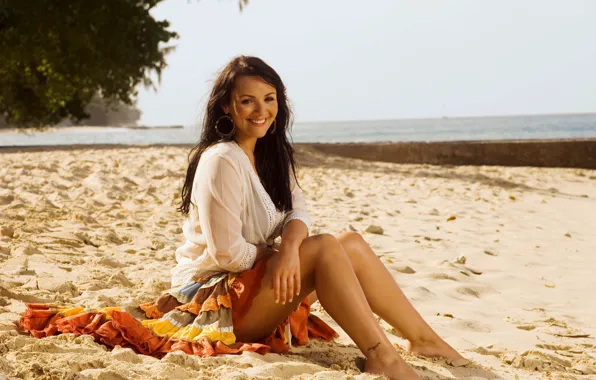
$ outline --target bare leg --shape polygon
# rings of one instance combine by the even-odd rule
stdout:
[[[409,350],[414,353],[431,357],[443,357],[454,360],[464,359],[459,353],[437,335],[416,310],[399,287],[385,266],[378,258],[360,234],[353,232],[347,232],[335,235],[348,255],[360,283],[373,312],[379,316],[399,331],[402,336],[409,341]]]
[[[349,260],[341,244],[332,235],[324,234],[306,238],[300,248],[300,256],[302,283],[302,291],[301,295],[285,305],[275,303],[273,291],[270,287],[273,270],[269,264],[261,284],[261,289],[253,301],[253,306],[244,317],[242,325],[233,330],[240,341],[252,341],[260,339],[271,333],[297,306],[301,300],[316,290],[322,305],[331,316],[353,340],[367,358],[366,372],[383,373],[391,379],[420,379],[416,374],[399,355],[378,324],[367,301]]]

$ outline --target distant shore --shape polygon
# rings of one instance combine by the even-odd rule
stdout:
[[[174,129],[181,129],[185,128],[181,125],[163,126],[153,126],[131,125],[129,126],[78,126],[56,127],[51,127],[44,131],[45,132],[52,131],[50,132],[61,131],[92,131],[96,130],[98,131],[108,129],[130,129],[141,130]],[[0,128],[0,133],[27,133],[27,131],[17,128],[12,127],[8,128]]]
[[[585,139],[521,140],[500,140],[437,142],[386,142],[364,143],[295,143],[295,148],[314,149],[322,153],[370,161],[415,164],[450,165],[487,165],[510,166],[554,167],[596,169],[596,137]],[[0,147],[0,153],[51,151],[93,149],[116,149],[136,146],[146,148],[165,146],[192,147],[192,144],[123,145],[116,144],[101,144],[97,145],[72,145]]]

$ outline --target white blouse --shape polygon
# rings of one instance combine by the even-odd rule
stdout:
[[[275,238],[281,235],[283,229],[290,220],[297,219],[302,220],[310,229],[310,220],[307,213],[305,200],[293,177],[291,178],[293,209],[289,212],[279,212],[262,184],[247,155],[236,143],[235,141],[218,143],[208,148],[201,156],[194,178],[188,219],[183,223],[183,232],[186,242],[175,251],[177,264],[172,270],[172,286],[184,285],[196,278],[223,272],[240,272],[252,268],[256,258],[257,246],[272,245]]]

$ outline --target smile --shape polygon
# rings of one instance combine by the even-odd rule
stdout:
[[[253,124],[259,126],[264,126],[267,120],[266,118],[261,118],[263,119],[249,119],[249,121]]]

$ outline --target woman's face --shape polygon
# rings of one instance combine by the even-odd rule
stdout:
[[[237,78],[231,96],[230,104],[224,107],[224,112],[228,115],[232,117],[236,128],[236,141],[241,140],[261,138],[265,135],[277,116],[278,110],[277,94],[275,87],[269,84],[257,76],[242,76]]]

